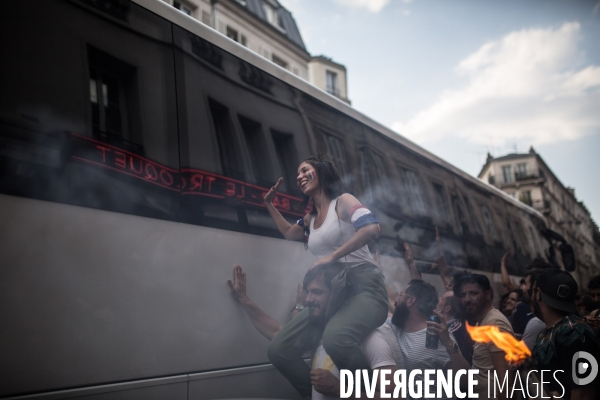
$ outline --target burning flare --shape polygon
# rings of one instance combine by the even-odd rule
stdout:
[[[508,362],[515,363],[519,363],[531,356],[531,352],[524,342],[517,340],[511,333],[501,332],[497,326],[472,326],[466,323],[466,328],[473,341],[480,343],[487,343],[492,342],[499,348],[505,352],[505,357]]]

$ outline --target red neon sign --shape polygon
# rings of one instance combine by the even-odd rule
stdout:
[[[263,198],[269,189],[206,171],[190,168],[183,168],[179,170],[165,166],[154,161],[123,149],[77,134],[72,134],[73,139],[78,146],[74,146],[72,158],[84,163],[118,172],[173,191],[180,191],[182,195],[196,195],[221,199],[232,198],[239,199],[242,203],[253,206],[264,207]],[[301,198],[281,193],[277,193],[273,201],[273,205],[282,212],[297,216],[303,216],[308,210],[301,210]]]

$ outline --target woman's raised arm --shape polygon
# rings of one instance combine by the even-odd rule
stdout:
[[[264,202],[269,213],[281,234],[288,240],[299,240],[304,238],[304,231],[303,227],[296,224],[290,224],[272,204],[274,198],[279,187],[283,181],[283,178],[279,178],[276,184],[264,195]],[[306,216],[304,221],[308,223]]]

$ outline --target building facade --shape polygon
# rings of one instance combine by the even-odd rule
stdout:
[[[319,56],[312,57],[308,65],[309,73],[309,81],[314,85],[339,98],[349,104],[352,102],[348,99],[347,86],[347,72],[344,65],[334,62],[329,58],[321,55]]]
[[[312,84],[348,103],[346,69],[343,65],[334,62],[330,59],[323,56],[311,57],[305,46],[296,23],[291,13],[276,0],[162,0],[190,16],[211,27],[226,36]]]
[[[580,278],[580,282],[588,283],[589,278],[600,273],[600,235],[598,227],[583,203],[576,198],[574,188],[564,186],[532,146],[527,154],[511,154],[495,158],[488,154],[487,162],[477,177],[495,186],[524,203],[538,210],[546,217],[549,228],[558,233],[574,248],[577,264],[576,272]]]

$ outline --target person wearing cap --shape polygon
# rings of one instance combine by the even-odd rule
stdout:
[[[460,299],[469,324],[476,325],[497,326],[500,331],[513,333],[512,327],[507,318],[497,309],[492,306],[492,299],[493,295],[489,279],[485,275],[477,274],[468,274],[457,281],[454,287],[454,292]],[[478,343],[473,343],[472,368],[480,371],[475,377],[479,383],[474,387],[480,398],[488,398],[488,373],[489,375],[492,382],[494,378],[491,371],[495,371],[499,380],[503,381],[507,373],[509,385],[512,388],[513,373],[509,370],[504,351],[492,343]],[[497,394],[499,399],[509,399],[508,389],[505,385],[504,390],[495,393],[490,391],[491,395]]]
[[[591,328],[581,319],[576,314],[575,298],[578,290],[578,286],[575,280],[568,272],[557,269],[547,269],[539,274],[532,290],[532,303],[535,315],[541,319],[546,325],[546,329],[539,334],[532,353],[534,369],[553,371],[546,382],[548,390],[559,398],[575,400],[590,400],[598,398],[598,386],[600,379],[598,364],[600,360],[600,343]]]

